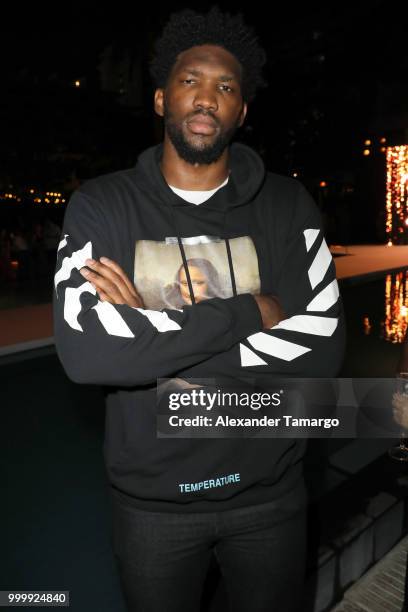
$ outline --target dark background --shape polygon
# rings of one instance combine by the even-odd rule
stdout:
[[[218,2],[221,8],[235,14],[240,11],[255,30],[269,58],[264,74],[270,84],[250,106],[246,121],[237,138],[259,151],[269,170],[295,176],[311,190],[323,214],[329,243],[384,242],[385,160],[384,146],[405,143],[408,139],[408,55],[406,45],[407,22],[401,7],[379,0],[367,2],[250,3]],[[1,135],[0,142],[0,194],[11,192],[21,199],[19,212],[38,195],[42,201],[23,215],[48,214],[60,223],[66,201],[52,206],[44,202],[44,191],[57,190],[67,197],[74,188],[89,177],[134,165],[140,151],[161,139],[161,125],[153,110],[153,87],[147,70],[155,39],[173,11],[186,7],[182,2],[127,5],[117,2],[106,5],[55,4],[50,8],[40,4],[26,11],[17,7],[4,15],[0,44],[2,94],[0,100]],[[1,220],[17,211],[4,196],[0,202]],[[213,5],[212,1],[186,5],[201,12]]]

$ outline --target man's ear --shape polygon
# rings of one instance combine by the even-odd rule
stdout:
[[[164,89],[160,88],[155,89],[154,98],[154,109],[157,114],[162,117],[164,116]]]
[[[246,103],[243,103],[243,106],[239,116],[239,122],[238,127],[240,127],[243,125],[247,112],[248,108]]]

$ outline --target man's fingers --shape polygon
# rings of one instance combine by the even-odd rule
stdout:
[[[98,273],[82,268],[80,272],[92,285],[96,290],[100,298],[110,303],[119,305],[122,304],[126,304],[129,306],[139,308],[144,308],[143,302],[137,294],[133,295],[128,290],[122,279],[116,275],[118,285]]]
[[[107,266],[99,261],[91,259],[85,259],[85,263],[92,271],[97,273],[104,278],[106,278],[117,284],[121,278],[112,268]]]
[[[93,271],[88,270],[85,268],[81,268],[80,273],[90,282],[91,282],[98,292],[100,294],[101,291],[105,293],[113,302],[118,304],[126,302],[125,296],[123,296],[117,285],[109,279]]]
[[[102,290],[104,287],[110,294],[113,289],[117,295],[121,295],[123,299],[122,303],[126,303],[131,298],[135,297],[135,293],[130,290],[128,285],[123,277],[113,268],[95,260],[87,259],[84,263],[88,266],[101,277],[111,283],[110,291],[108,291],[109,287],[108,285],[101,285]],[[122,270],[122,275],[126,276],[123,271]],[[122,269],[116,264],[117,268]]]
[[[114,304],[126,304],[133,307],[144,308],[143,301],[121,267],[115,262],[104,257],[99,261],[91,259],[86,259],[85,263],[88,268],[81,268],[80,272],[95,288],[100,296],[103,291],[104,300]]]
[[[98,291],[99,296],[101,300],[101,301],[106,302],[110,302],[108,303],[114,304],[113,299],[112,301],[108,294],[107,295],[104,291],[100,290],[101,291]]]
[[[127,303],[135,299],[140,303],[142,303],[142,299],[137,293],[135,288],[121,267],[115,262],[104,257],[101,257],[99,261],[88,259],[85,262],[90,268],[102,276],[111,280],[118,288],[125,299],[124,302]]]
[[[136,296],[138,295],[136,289],[134,285],[119,264],[116,263],[116,262],[105,257],[101,257],[100,260],[103,264],[110,268],[123,279],[127,286],[130,292]]]

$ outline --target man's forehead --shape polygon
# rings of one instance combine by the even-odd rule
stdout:
[[[204,45],[190,48],[180,53],[177,58],[173,68],[179,70],[189,68],[200,69],[200,65],[205,66],[212,65],[221,68],[223,73],[230,72],[232,76],[241,74],[241,67],[239,62],[234,55],[222,47],[211,45]]]

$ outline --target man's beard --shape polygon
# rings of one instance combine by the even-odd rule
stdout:
[[[165,105],[164,108],[164,116],[165,128],[169,137],[179,156],[189,164],[210,164],[215,162],[219,159],[235,133],[238,127],[238,122],[229,129],[225,131],[220,132],[213,142],[198,148],[188,142],[185,137],[181,128],[173,122],[172,117]]]

